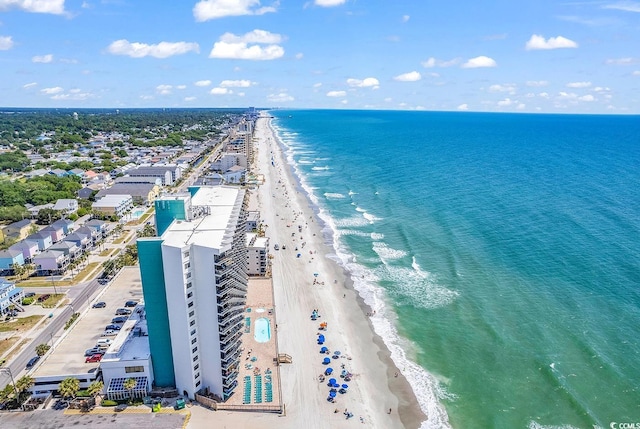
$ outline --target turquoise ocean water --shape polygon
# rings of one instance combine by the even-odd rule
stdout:
[[[333,257],[347,269],[365,300],[377,310],[372,323],[392,351],[392,356],[412,384],[422,407],[431,417],[422,427],[484,428],[609,427],[611,422],[640,422],[640,116],[525,115],[476,113],[351,111],[274,111],[274,124],[293,169],[325,223],[325,237],[335,250]]]

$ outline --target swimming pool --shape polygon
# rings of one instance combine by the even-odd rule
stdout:
[[[132,217],[136,218],[136,219],[141,217],[144,214],[146,210],[144,209],[137,209],[132,212]]]
[[[260,318],[255,321],[254,333],[254,337],[255,341],[260,343],[264,343],[270,340],[271,335],[270,326],[270,320],[267,318]]]

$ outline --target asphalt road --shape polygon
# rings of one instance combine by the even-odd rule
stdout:
[[[91,428],[115,429],[132,428],[175,429],[182,428],[186,417],[184,414],[162,413],[127,414],[126,411],[122,413],[66,415],[62,411],[52,410],[38,410],[31,412],[18,412],[0,413],[0,427],[4,428],[37,429]]]

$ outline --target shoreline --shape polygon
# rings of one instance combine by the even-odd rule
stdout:
[[[269,146],[276,149],[273,154],[283,166],[281,178],[285,177],[293,188],[302,211],[309,211],[316,221],[313,226],[316,231],[314,235],[321,239],[321,257],[339,273],[340,281],[338,286],[357,310],[361,319],[365,322],[364,327],[360,320],[356,325],[360,340],[370,344],[369,348],[374,349],[378,362],[377,371],[384,369],[385,387],[393,397],[392,401],[396,405],[392,408],[394,415],[397,410],[400,427],[413,428],[419,428],[428,418],[422,410],[411,385],[392,358],[392,354],[381,337],[376,332],[370,317],[373,310],[365,301],[356,288],[348,269],[341,263],[334,247],[333,236],[325,237],[325,229],[332,233],[331,228],[321,216],[321,207],[311,199],[300,178],[293,167],[288,165],[287,154],[284,147],[271,123],[271,118],[261,117],[260,120],[273,141]]]

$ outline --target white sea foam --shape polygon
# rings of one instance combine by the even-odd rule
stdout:
[[[343,199],[347,197],[343,194],[339,193],[328,193],[328,192],[323,195],[328,199]]]
[[[297,161],[300,164],[307,165],[311,165],[315,163],[315,161],[302,158]]]
[[[380,233],[373,232],[370,234],[370,238],[375,241],[380,241],[384,239],[384,234]]]
[[[318,217],[326,224],[323,230],[331,240],[329,244],[333,246],[336,253],[328,256],[340,264],[351,276],[354,283],[354,287],[364,301],[376,314],[371,319],[376,334],[380,336],[390,351],[392,360],[408,380],[422,410],[430,418],[421,424],[421,429],[444,429],[451,428],[446,411],[440,402],[444,400],[455,400],[455,395],[450,394],[442,384],[433,376],[408,358],[406,349],[414,346],[400,337],[392,321],[396,318],[391,308],[386,305],[384,290],[376,285],[380,279],[377,273],[357,263],[356,258],[341,242],[340,237],[346,231],[353,231],[342,229],[350,223],[354,226],[363,226],[367,224],[365,219],[359,218],[351,218],[336,222],[318,203],[318,199],[297,166],[289,152],[285,151],[289,165],[294,165],[294,171],[301,185],[311,202],[319,207]],[[274,130],[277,140],[284,146],[276,130]]]
[[[349,229],[340,229],[339,231],[339,235],[346,235],[364,237],[370,238],[370,234],[367,233],[362,231]]]
[[[380,218],[370,213],[364,211],[363,216],[370,224],[376,223],[374,222],[382,220],[382,218]]]
[[[329,170],[331,168],[328,166],[324,166],[320,167],[316,166],[311,168],[312,170],[317,171]]]
[[[360,227],[368,225],[369,223],[367,220],[359,216],[352,216],[354,217],[340,219],[336,219],[334,223],[336,227],[341,228],[347,228]]]
[[[402,258],[406,256],[408,252],[391,248],[385,243],[377,241],[372,243],[373,249],[379,256],[383,262],[391,260],[394,260]]]
[[[439,308],[447,305],[454,301],[458,295],[458,292],[450,290],[438,284],[435,276],[427,272],[417,272],[413,269],[386,264],[382,264],[376,271],[376,275],[384,280],[389,281],[394,283],[394,288],[388,292],[398,297],[399,301],[409,303],[413,306],[428,309]]]
[[[357,195],[357,193],[350,190],[348,194],[348,195],[353,196],[353,195]]]
[[[365,213],[366,211],[365,209],[358,207],[357,206],[355,210],[359,212]]]

